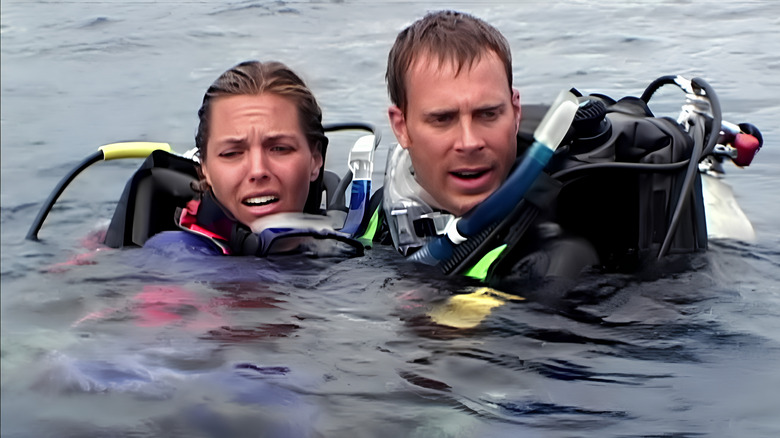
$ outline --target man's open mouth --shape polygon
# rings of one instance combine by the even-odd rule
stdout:
[[[450,173],[456,177],[464,179],[475,179],[480,177],[486,173],[488,171],[484,170],[480,170],[482,171],[466,171],[452,172]]]
[[[248,198],[243,201],[243,204],[249,206],[262,206],[270,204],[278,201],[279,199],[275,196],[270,195],[266,196],[260,196],[256,197]]]

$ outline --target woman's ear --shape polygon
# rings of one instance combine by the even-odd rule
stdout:
[[[310,182],[314,182],[319,177],[320,171],[323,165],[323,158],[321,153],[318,149],[312,152],[312,157],[310,178]]]
[[[201,177],[201,186],[205,186],[209,187],[211,186],[211,182],[207,166],[206,165],[205,161],[201,161],[199,166],[199,170],[198,172]]]
[[[207,192],[211,187],[204,174],[202,170],[202,165],[196,166],[198,180],[192,183],[192,187],[196,192],[203,193]]]

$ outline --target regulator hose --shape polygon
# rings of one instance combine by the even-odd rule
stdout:
[[[690,196],[695,178],[698,173],[698,163],[704,157],[712,153],[718,141],[722,123],[722,114],[720,104],[714,89],[704,80],[700,78],[692,78],[689,83],[679,76],[664,76],[651,83],[640,98],[648,104],[653,94],[662,86],[668,84],[675,84],[688,93],[701,97],[705,97],[708,101],[712,117],[709,133],[706,132],[706,120],[704,116],[697,117],[693,122],[691,135],[694,140],[694,146],[676,205],[666,234],[657,257],[659,260],[668,253],[684,209]]]

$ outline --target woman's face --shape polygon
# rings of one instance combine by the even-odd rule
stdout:
[[[258,95],[240,95],[215,98],[211,105],[209,135],[206,146],[206,159],[201,162],[202,171],[216,198],[241,224],[250,225],[255,219],[269,214],[281,212],[302,212],[308,195],[309,183],[317,179],[323,160],[321,153],[312,151],[300,126],[297,108],[291,100],[272,93],[265,93]]]

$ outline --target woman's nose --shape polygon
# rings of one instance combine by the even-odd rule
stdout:
[[[249,164],[249,172],[248,176],[251,181],[258,181],[269,177],[270,174],[267,159],[267,157],[260,148],[252,148],[248,154]]]

